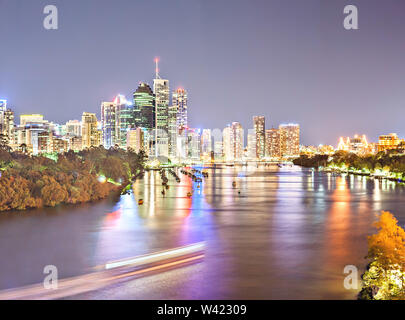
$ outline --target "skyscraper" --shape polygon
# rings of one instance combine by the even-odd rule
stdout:
[[[256,141],[256,159],[260,159],[264,158],[265,154],[265,117],[263,116],[256,116],[253,118]]]
[[[158,63],[158,59],[155,59],[156,65],[156,73],[155,78],[153,82],[153,90],[155,97],[156,111],[155,109],[156,117],[157,143],[157,155],[166,156],[166,158],[169,154],[169,139],[168,135],[169,125],[168,120],[169,114],[169,81],[160,77],[159,72]]]
[[[168,112],[168,153],[170,158],[175,158],[177,155],[177,137],[178,133],[177,122],[177,107],[175,106],[170,106]]]
[[[101,113],[102,135],[102,143],[105,148],[108,149],[115,146],[116,142],[116,106],[114,102],[102,102],[101,107]]]
[[[155,145],[156,139],[155,135],[156,131],[156,119],[155,100],[155,96],[152,90],[148,84],[144,83],[140,83],[137,89],[134,93],[134,103],[135,123],[135,127],[139,127],[148,131],[144,134],[145,141],[147,141],[148,145],[145,149],[149,155],[156,156]]]
[[[295,157],[299,156],[300,131],[300,126],[297,124],[283,124],[279,126],[280,134],[280,148],[282,157]]]
[[[134,100],[135,124],[135,126],[151,130],[155,129],[156,120],[155,117],[156,116],[155,111],[155,96],[152,90],[148,84],[144,83],[140,83],[137,89],[133,94]]]
[[[96,114],[93,113],[83,112],[82,119],[82,146],[83,148],[98,147],[101,143],[101,134],[98,129],[97,126],[97,119]]]
[[[118,94],[114,100],[114,104],[116,109],[115,116],[116,117],[115,122],[115,130],[116,142],[120,147],[125,149],[127,146],[126,139],[127,141],[127,131],[131,128],[135,128],[135,114],[133,105],[126,99],[124,95]]]
[[[188,118],[187,111],[188,107],[187,102],[188,104],[187,97],[187,92],[184,88],[180,88],[178,89],[172,93],[172,106],[176,108],[176,114],[177,112],[176,120],[176,124],[178,128],[184,127],[188,127]]]

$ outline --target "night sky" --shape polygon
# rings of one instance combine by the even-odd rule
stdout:
[[[0,0],[0,98],[6,98],[16,113],[43,113],[48,120],[61,123],[71,119],[80,119],[83,111],[100,113],[100,102],[112,100],[115,95],[120,93],[130,96],[140,81],[152,82],[154,74],[154,57],[160,57],[161,76],[170,80],[171,91],[181,85],[189,91],[189,126],[200,128],[223,128],[232,121],[240,121],[245,129],[252,128],[252,116],[265,115],[267,129],[282,123],[295,122],[302,126],[302,144],[336,144],[339,136],[365,132],[373,142],[378,135],[396,132],[404,138],[405,78],[405,1],[401,0],[316,0],[198,0]],[[348,4],[356,4],[359,10],[359,30],[346,31],[343,27],[343,7]],[[59,12],[59,29],[52,31],[43,29],[43,8],[49,4],[57,5]]]

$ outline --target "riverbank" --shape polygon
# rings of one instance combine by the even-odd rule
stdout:
[[[364,176],[368,176],[372,178],[392,181],[400,183],[405,183],[405,156],[404,154],[393,151],[385,153],[381,152],[375,155],[359,156],[355,154],[342,151],[338,151],[333,155],[317,155],[312,157],[302,156],[294,160],[294,164],[304,167],[316,169],[321,171],[348,174],[352,174]]]
[[[143,170],[144,154],[138,154],[120,149],[106,149],[99,147],[84,150],[78,153],[70,152],[63,154],[59,154],[52,158],[43,156],[31,156],[15,152],[0,151],[0,167],[1,171],[0,182],[0,211],[19,210],[46,207],[54,207],[61,204],[75,204],[98,201],[105,198],[115,192],[120,193],[129,183],[133,177],[137,177]]]

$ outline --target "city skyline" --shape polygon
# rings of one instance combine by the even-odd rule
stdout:
[[[190,109],[191,127],[222,128],[230,121],[238,121],[246,128],[250,126],[251,117],[257,114],[265,116],[269,127],[286,122],[299,122],[303,129],[302,144],[333,144],[336,136],[363,133],[375,137],[390,131],[405,135],[400,118],[391,116],[401,112],[405,99],[400,90],[405,84],[402,57],[404,48],[400,31],[404,29],[403,6],[396,1],[373,2],[357,1],[360,12],[360,28],[353,33],[342,28],[343,13],[341,4],[316,1],[294,2],[295,11],[289,10],[291,4],[257,1],[254,6],[236,1],[232,2],[232,16],[226,10],[228,3],[215,4],[209,1],[199,2],[174,1],[169,4],[158,2],[154,4],[121,1],[118,10],[114,4],[103,1],[82,3],[55,1],[60,13],[60,29],[52,33],[45,31],[39,23],[44,2],[2,1],[0,33],[7,49],[2,51],[0,83],[0,96],[8,99],[16,114],[40,112],[59,123],[77,118],[80,110],[98,113],[98,103],[111,99],[120,92],[126,95],[141,81],[153,84],[153,58],[161,56],[161,76],[171,80],[171,88],[186,87],[191,93],[189,99],[194,108]],[[119,55],[103,46],[110,41],[120,41],[127,50],[120,50]],[[134,51],[134,44],[127,40],[132,33],[137,35],[145,45]],[[145,10],[157,13],[152,24],[138,13]],[[222,116],[230,112],[234,114],[233,120],[227,120]],[[122,19],[122,24],[110,25],[117,18]],[[223,110],[219,116],[212,117],[216,110]],[[13,54],[29,50],[29,55]],[[186,44],[175,50],[178,42]],[[262,92],[269,92],[265,98],[260,96]],[[382,19],[386,15],[390,16],[390,20]],[[171,21],[170,15],[178,17]]]

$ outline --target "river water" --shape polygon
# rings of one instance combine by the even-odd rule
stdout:
[[[205,259],[202,263],[127,282],[75,297],[81,299],[341,299],[354,299],[358,291],[344,289],[343,282],[345,275],[342,271],[347,264],[357,266],[361,275],[366,265],[367,237],[375,231],[373,224],[381,210],[388,210],[395,214],[401,226],[405,224],[405,188],[392,182],[375,180],[366,177],[315,172],[297,167],[257,166],[251,167],[219,167],[208,170],[209,176],[199,189],[190,179],[182,175],[180,185],[169,175],[170,190],[163,197],[159,174],[155,172],[146,173],[145,179],[134,183],[134,193],[122,196],[118,201],[109,200],[76,206],[66,206],[21,212],[11,212],[0,214],[0,289],[14,288],[42,282],[44,278],[43,270],[46,265],[56,265],[59,279],[89,273],[95,267],[110,261],[159,251],[202,241],[206,243]],[[189,199],[186,193],[194,189],[193,196]],[[145,203],[139,207],[137,200],[143,198]],[[235,189],[231,184],[234,180],[237,184]]]

